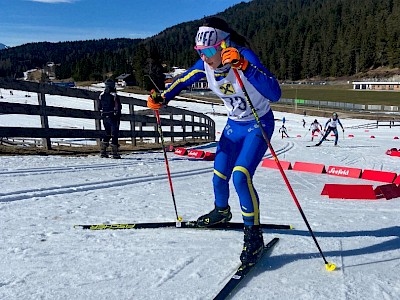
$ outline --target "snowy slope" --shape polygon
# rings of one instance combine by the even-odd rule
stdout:
[[[82,157],[30,156],[0,157],[0,222],[1,226],[0,263],[0,299],[212,299],[230,276],[238,264],[242,245],[243,233],[239,231],[220,231],[185,229],[155,229],[104,231],[87,231],[74,228],[74,224],[174,221],[175,215],[162,152],[124,154],[122,160],[101,159],[96,156]],[[328,261],[337,264],[337,271],[327,273],[322,259],[278,171],[260,167],[254,178],[254,184],[261,199],[261,218],[263,223],[290,224],[294,226],[294,230],[266,230],[263,237],[266,241],[276,236],[282,238],[270,255],[234,295],[235,299],[400,299],[400,232],[399,227],[400,199],[368,201],[360,200],[333,200],[320,195],[325,183],[383,184],[379,182],[287,170],[286,173],[322,249]],[[400,173],[400,158],[384,155],[387,149],[400,146],[399,140],[394,140],[394,136],[400,136],[400,128],[352,129],[348,127],[370,122],[365,120],[341,119],[347,131],[340,134],[339,147],[334,147],[331,141],[323,143],[321,147],[308,148],[310,134],[307,129],[315,117],[306,116],[306,128],[301,127],[303,116],[276,112],[276,128],[272,143],[281,160],[310,162]],[[212,178],[213,162],[195,161],[169,153],[169,161],[179,216],[191,221],[211,209],[213,204]],[[211,113],[211,106],[175,101],[170,105]],[[233,213],[233,221],[241,222],[241,215],[237,197],[232,186],[230,203]],[[49,96],[48,103],[55,102],[82,107],[82,100]],[[3,90],[5,101],[36,101],[25,98],[23,92],[14,91],[14,97]],[[1,115],[0,122],[2,127],[13,118],[13,122],[26,127],[30,120]],[[284,115],[291,139],[281,139],[277,132]],[[209,115],[216,119],[217,131],[221,133],[226,117]],[[58,120],[53,120],[57,126],[77,126]],[[214,106],[216,112],[224,112],[224,107]],[[92,124],[78,124],[89,128]],[[321,123],[327,120],[317,118]]]

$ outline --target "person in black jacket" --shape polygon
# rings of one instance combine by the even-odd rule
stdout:
[[[99,108],[103,122],[103,125],[105,129],[105,134],[101,140],[101,144],[100,157],[108,157],[107,148],[110,144],[109,143],[111,139],[112,157],[116,159],[122,158],[121,157],[118,152],[119,143],[118,145],[119,129],[122,106],[119,97],[116,92],[115,84],[114,80],[108,79],[105,82],[105,90],[100,94],[99,99]]]

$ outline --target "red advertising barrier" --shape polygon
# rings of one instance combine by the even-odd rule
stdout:
[[[198,158],[202,158],[204,155],[204,151],[200,150],[193,149],[189,150],[187,155],[189,156],[187,157]]]
[[[273,159],[266,159],[268,158],[264,159],[261,166],[264,167],[268,168],[279,169],[277,164],[275,160]],[[286,161],[281,161],[281,160],[279,161],[281,165],[284,170],[292,169],[291,163]]]
[[[203,158],[205,160],[210,161],[214,161],[215,157],[215,153],[209,152],[205,152]]]
[[[329,184],[325,184],[321,194],[329,197],[330,198],[343,199],[366,200],[376,200],[377,198],[374,190],[372,185],[363,185]]]
[[[175,149],[174,154],[183,156],[186,155],[187,155],[187,150],[185,148],[179,147]]]
[[[390,149],[385,152],[387,155],[400,157],[400,149],[398,150],[395,148],[391,148],[393,149]]]
[[[392,183],[398,174],[391,172],[380,171],[372,170],[363,170],[361,177],[363,179],[376,181],[383,182]]]
[[[385,198],[388,200],[400,197],[400,187],[396,186],[393,182],[392,184],[381,185],[376,187],[375,192],[377,198]]]
[[[323,164],[319,164],[303,162],[295,162],[293,168],[293,170],[308,172],[317,173],[326,173],[325,167]]]
[[[355,136],[353,134],[349,134],[348,136],[349,138],[353,138]]]
[[[388,149],[385,153],[385,154],[390,155],[391,155],[392,152],[397,152],[398,151],[397,148],[390,148],[392,149]]]
[[[360,178],[362,171],[361,169],[356,168],[352,168],[337,166],[329,166],[328,171],[327,169],[327,174],[332,175],[346,177],[356,178]]]
[[[400,173],[393,182],[395,184],[399,185],[400,187]]]

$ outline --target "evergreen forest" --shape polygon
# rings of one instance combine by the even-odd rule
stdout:
[[[252,48],[259,56],[264,65],[280,80],[293,80],[349,76],[381,67],[392,69],[400,68],[400,0],[254,0],[247,3],[243,2],[228,8],[216,15],[223,18],[238,32],[247,38]],[[202,20],[195,20],[168,28],[156,35],[146,39],[109,39],[52,43],[44,42],[27,44],[16,47],[0,50],[0,77],[21,77],[22,72],[35,68],[43,68],[47,62],[54,62],[56,66],[56,79],[72,79],[76,81],[103,80],[107,77],[114,77],[124,73],[134,74],[138,85],[142,83],[146,74],[159,78],[174,66],[189,68],[199,57],[193,49],[195,33]]]

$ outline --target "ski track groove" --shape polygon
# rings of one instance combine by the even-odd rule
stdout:
[[[66,194],[78,192],[85,192],[100,189],[104,189],[148,182],[150,178],[152,181],[169,179],[166,174],[140,176],[134,176],[122,179],[120,178],[112,180],[107,180],[88,183],[67,185],[63,186],[46,188],[21,190],[10,193],[0,193],[0,203],[17,201],[22,200],[26,200],[34,198],[41,198],[54,195]],[[128,162],[124,163],[103,164],[91,165],[72,166],[62,167],[36,168],[20,169],[13,171],[0,172],[1,175],[15,175],[24,176],[60,172],[79,172],[87,170],[91,170],[101,168],[119,168],[132,165],[132,162]],[[173,178],[179,178],[204,174],[213,170],[213,167],[207,167],[170,173]],[[277,155],[290,151],[294,146],[293,142],[289,142],[281,148],[275,151]],[[138,162],[151,162],[158,163],[161,159],[156,158],[147,160],[138,159]],[[186,158],[174,158],[170,160],[189,160]],[[273,156],[269,153],[264,156],[266,158],[270,158]]]
[[[151,159],[128,159],[129,161],[120,163],[102,164],[79,165],[75,166],[56,167],[40,168],[35,168],[19,169],[11,171],[5,170],[0,171],[0,175],[8,176],[16,175],[21,176],[42,175],[56,172],[59,173],[70,172],[74,172],[88,170],[111,169],[120,168],[128,166],[132,166],[132,160],[135,160],[140,163],[157,163],[164,158],[157,159],[159,158],[153,158]],[[188,158],[173,158],[168,160],[174,161],[189,160]]]
[[[174,266],[174,267],[168,269],[164,271],[161,277],[153,286],[158,288],[173,278],[187,267],[193,263],[194,263],[195,259],[196,258],[188,258],[177,262]]]
[[[92,190],[101,189],[124,186],[127,185],[143,183],[148,182],[150,178],[152,181],[159,180],[163,180],[168,178],[167,175],[151,175],[147,176],[140,176],[142,177],[133,176],[128,178],[100,181],[96,182],[73,185],[68,185],[60,187],[55,187],[40,189],[21,190],[10,194],[6,194],[0,193],[0,202],[9,202],[37,197],[44,197],[54,195],[64,194],[69,193],[90,191]],[[202,174],[210,171],[213,168],[205,168],[201,169],[187,171],[177,172],[172,174],[174,178],[177,178]]]

